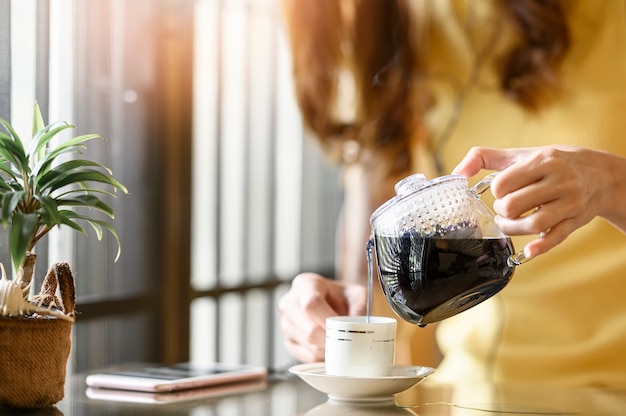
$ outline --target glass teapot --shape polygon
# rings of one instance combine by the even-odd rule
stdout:
[[[379,207],[371,216],[372,239],[368,244],[368,248],[374,245],[379,279],[386,299],[396,314],[405,320],[422,326],[439,321],[471,308],[496,294],[508,284],[516,266],[528,260],[522,252],[515,253],[511,239],[501,231],[494,221],[494,213],[480,200],[480,195],[487,190],[496,174],[490,174],[470,189],[465,177],[458,175],[447,175],[429,181],[420,173],[405,178],[395,185],[396,196]],[[372,278],[371,252],[369,252],[370,282]]]

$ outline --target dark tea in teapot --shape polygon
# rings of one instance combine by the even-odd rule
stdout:
[[[373,279],[371,249],[375,248],[379,279],[387,301],[397,315],[405,320],[422,326],[442,320],[466,310],[493,296],[505,287],[511,279],[515,267],[529,260],[522,251],[515,253],[510,238],[501,231],[494,220],[494,214],[480,199],[480,195],[488,189],[495,174],[488,175],[469,189],[467,179],[458,175],[449,175],[427,181],[423,174],[414,174],[398,182],[395,187],[396,195],[376,210],[370,218],[372,237],[367,246],[370,283]]]
[[[398,237],[376,236],[374,241],[377,252],[382,253],[378,258],[378,270],[382,288],[394,311],[404,320],[422,325],[441,320],[474,306],[497,293],[508,283],[515,269],[506,260],[515,252],[509,238],[481,238],[477,236],[467,235],[466,228],[455,232],[448,232],[443,239],[439,234],[425,236],[411,230]]]

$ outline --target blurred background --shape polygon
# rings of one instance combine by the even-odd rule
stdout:
[[[70,134],[99,133],[104,139],[89,142],[87,156],[109,166],[131,193],[109,201],[116,211],[115,225],[122,243],[122,256],[115,262],[116,242],[107,234],[102,241],[60,229],[38,246],[37,286],[50,263],[64,259],[72,264],[78,292],[77,321],[74,331],[71,371],[84,371],[122,362],[220,361],[259,364],[274,368],[290,365],[277,324],[277,298],[288,289],[290,280],[300,271],[315,271],[332,275],[334,262],[334,228],[341,201],[337,172],[324,161],[317,146],[305,136],[293,95],[290,62],[277,0],[0,0],[0,116],[13,122],[24,141],[30,137],[33,103],[39,102],[47,122],[65,120],[78,127]],[[9,264],[5,229],[0,229],[0,261]]]

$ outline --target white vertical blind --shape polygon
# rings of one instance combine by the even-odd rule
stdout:
[[[74,65],[74,10],[74,2],[70,0],[56,0],[50,3],[50,43],[49,84],[49,121],[66,121],[72,123],[76,118],[74,111],[74,82],[75,78]],[[66,227],[62,228],[56,227],[48,233],[49,245],[49,264],[59,261],[66,261],[74,265],[74,231]],[[59,136],[58,140],[65,139]]]
[[[11,73],[12,90],[20,92],[11,96],[11,123],[22,140],[26,143],[30,142],[31,134],[32,111],[35,98],[36,38],[36,0],[25,0],[17,2],[11,2],[11,21],[15,23],[11,24],[11,64],[14,69]]]
[[[318,260],[315,266],[319,269],[332,269],[333,259],[323,252],[333,253],[334,226],[340,198],[336,178],[322,160],[319,152],[314,145],[305,146],[304,131],[294,96],[290,57],[280,18],[276,0],[196,0],[195,16],[194,121],[192,220],[192,285],[199,290],[234,290],[218,297],[214,308],[201,299],[195,300],[191,310],[191,358],[195,361],[219,360],[274,365],[290,361],[282,346],[276,309],[277,299],[287,288],[292,277],[303,269],[302,250],[306,247],[306,258]],[[287,283],[278,289],[236,291],[239,286],[255,286],[275,277]],[[217,327],[206,323],[215,317]]]
[[[246,180],[248,184],[248,215],[244,239],[247,243],[246,251],[248,258],[247,264],[249,279],[253,281],[261,281],[272,267],[272,246],[266,243],[273,232],[271,222],[273,205],[272,201],[274,178],[272,174],[274,165],[273,149],[274,129],[275,93],[276,44],[277,32],[276,23],[267,10],[269,6],[265,6],[265,11],[256,12],[253,10],[249,12],[247,41],[248,45],[247,85],[248,93],[247,107],[248,127],[248,174]]]
[[[196,7],[196,41],[195,45],[193,179],[192,281],[195,287],[209,288],[219,283],[218,276],[224,277],[222,283],[228,285],[241,284],[244,275],[254,279],[277,271],[290,273],[299,268],[300,248],[302,161],[303,131],[292,88],[290,62],[273,1],[260,2],[199,0]]]
[[[301,120],[295,100],[291,72],[291,63],[285,36],[280,36],[277,55],[276,112],[276,202],[274,215],[275,219],[275,233],[278,246],[274,254],[275,271],[280,275],[286,275],[300,269],[302,214],[303,152],[303,133]],[[315,221],[311,219],[308,224],[312,225]],[[316,192],[312,189],[305,192]]]
[[[249,98],[247,70],[249,64],[247,50],[248,15],[245,11],[245,1],[235,0],[222,3],[220,61],[216,62],[220,67],[220,131],[219,142],[220,146],[219,199],[219,239],[220,243],[219,258],[219,276],[224,278],[222,282],[228,285],[243,283],[246,259],[245,254],[246,214],[245,210],[248,205],[247,185],[248,157],[247,139],[248,127],[248,114],[247,105]]]
[[[193,224],[191,236],[191,282],[194,287],[214,286],[217,282],[217,245],[218,223],[214,220],[217,216],[217,180],[218,122],[219,71],[217,60],[220,39],[218,35],[220,14],[214,0],[198,0],[195,6],[194,19],[195,40],[194,59],[195,69],[193,103],[193,133],[194,137],[192,155],[192,210]]]

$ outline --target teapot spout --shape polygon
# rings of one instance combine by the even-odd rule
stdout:
[[[366,252],[366,257],[368,268],[368,276],[367,299],[366,314],[368,322],[371,315],[372,300],[373,280],[373,258],[372,253],[374,246],[374,240],[373,235],[366,244],[365,248]]]

